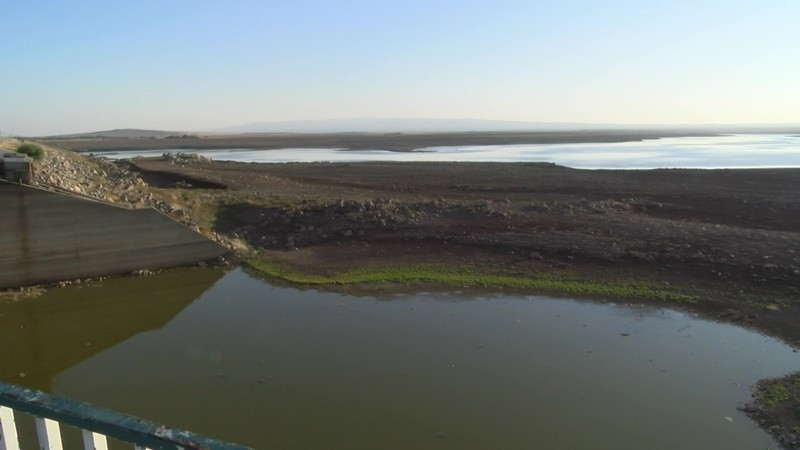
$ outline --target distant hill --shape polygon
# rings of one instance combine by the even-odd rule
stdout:
[[[173,131],[152,130],[132,129],[116,129],[112,130],[62,135],[47,136],[46,139],[74,139],[97,138],[162,138],[172,136],[182,136],[186,134],[185,132]]]
[[[356,119],[340,119],[272,122],[256,122],[199,132],[129,129],[121,129],[49,136],[42,138],[54,140],[93,139],[111,138],[128,139],[199,137],[217,134],[263,134],[284,133],[307,134],[340,133],[453,133],[478,132],[544,132],[626,130],[631,131],[654,130],[673,131],[682,130],[695,132],[700,131],[715,133],[768,133],[793,134],[800,133],[800,122],[777,124],[607,124],[567,122],[534,122],[468,119],[411,119],[360,118]]]
[[[564,122],[532,122],[472,119],[418,119],[398,118],[394,119],[374,118],[358,118],[356,119],[340,119],[272,122],[256,122],[212,130],[210,132],[228,134],[257,133],[335,133],[358,132],[381,133],[427,133],[450,132],[533,132],[546,131],[651,130],[673,130],[677,129],[690,130],[709,130],[717,132],[754,132],[758,133],[769,132],[782,133],[800,131],[800,123],[772,124],[702,124],[696,125],[676,124],[672,125],[656,124],[607,124]]]
[[[332,133],[358,132],[381,133],[408,133],[453,132],[540,131],[573,130],[586,129],[586,125],[577,123],[543,123],[512,121],[469,119],[416,119],[400,118],[392,119],[370,118],[358,118],[356,119],[339,119],[271,122],[256,122],[212,130],[218,133]]]

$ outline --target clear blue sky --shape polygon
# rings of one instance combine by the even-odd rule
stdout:
[[[132,127],[178,130],[203,130],[251,122],[360,117],[457,118],[608,123],[765,123],[800,122],[800,0],[544,1],[524,0],[280,1],[46,1],[0,0],[0,132],[37,135]]]

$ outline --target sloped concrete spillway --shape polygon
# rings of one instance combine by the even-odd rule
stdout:
[[[130,272],[139,269],[153,269],[184,265],[215,258],[226,253],[227,249],[152,209],[134,210],[13,183],[0,182],[0,289],[63,280]]]

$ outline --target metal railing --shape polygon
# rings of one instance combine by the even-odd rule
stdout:
[[[20,450],[14,411],[34,415],[39,447],[43,450],[62,450],[60,424],[72,426],[81,430],[84,450],[108,450],[107,437],[132,444],[135,450],[168,450],[185,449],[234,450],[247,448],[241,446],[211,439],[183,430],[174,429],[131,416],[95,407],[88,404],[57,397],[41,391],[0,383],[0,450]]]

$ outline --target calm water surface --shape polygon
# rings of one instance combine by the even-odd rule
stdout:
[[[273,286],[239,271],[196,270],[173,271],[146,278],[107,280],[101,286],[60,288],[35,299],[0,304],[0,379],[49,390],[54,393],[261,449],[529,449],[533,448],[592,449],[649,448],[756,449],[775,448],[773,441],[735,407],[749,398],[749,387],[759,378],[782,375],[800,369],[800,356],[778,341],[741,328],[706,321],[672,310],[521,295],[417,292],[377,298]]]
[[[489,162],[551,162],[569,167],[591,169],[712,168],[800,167],[800,136],[786,135],[727,135],[725,136],[668,138],[618,143],[551,144],[478,146],[431,147],[409,152],[394,152],[382,150],[307,149],[299,148],[268,150],[236,149],[214,150],[199,150],[195,149],[103,152],[96,152],[95,155],[116,158],[130,158],[138,156],[157,156],[164,152],[195,152],[216,160],[269,163],[330,161],[343,162],[378,161],[466,161]]]

